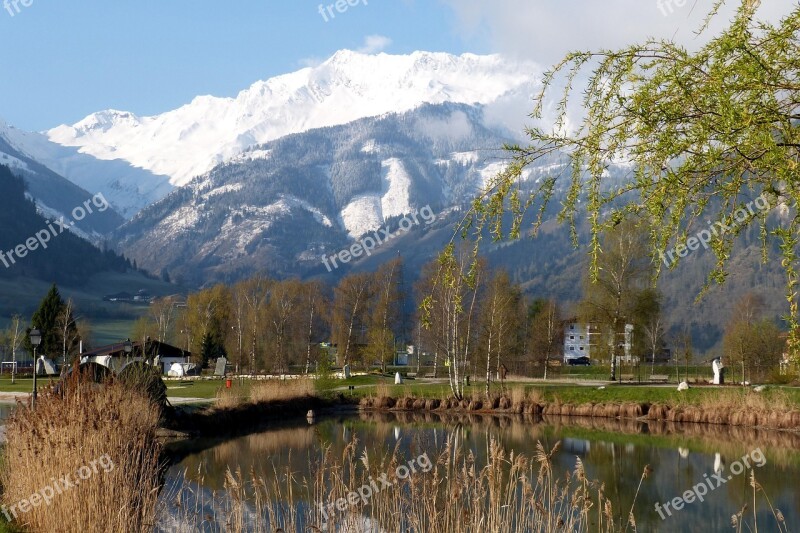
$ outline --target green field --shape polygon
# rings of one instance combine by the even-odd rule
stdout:
[[[103,296],[124,291],[134,294],[142,288],[155,296],[162,296],[182,292],[178,286],[147,278],[139,273],[131,272],[125,274],[110,272],[96,275],[83,287],[58,287],[63,299],[72,298],[76,306],[76,316],[88,322],[92,331],[92,344],[97,345],[109,344],[127,338],[136,319],[146,313],[148,308],[146,304],[136,305],[125,303],[103,302]],[[0,279],[0,329],[7,327],[13,314],[19,314],[27,322],[50,287],[50,283],[26,278],[12,279]]]
[[[91,326],[92,342],[94,346],[102,346],[119,342],[131,336],[131,331],[135,322],[134,318],[129,319],[96,319],[91,322]],[[141,309],[139,313],[144,315],[145,309]]]

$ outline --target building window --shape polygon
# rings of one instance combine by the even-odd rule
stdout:
[[[570,338],[570,340],[574,340],[574,335],[571,335]]]
[[[574,346],[570,346],[570,351],[574,351]]]
[[[582,347],[581,345],[580,350],[583,351],[584,349],[583,345]]]
[[[575,326],[576,325],[572,324],[570,326],[570,330],[574,330]]]
[[[580,337],[580,340],[584,340],[584,336],[582,334]]]

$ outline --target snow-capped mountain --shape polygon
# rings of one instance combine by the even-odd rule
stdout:
[[[229,279],[264,270],[277,275],[303,275],[322,269],[322,258],[350,246],[354,239],[427,206],[438,216],[468,203],[499,167],[498,148],[510,140],[485,127],[482,107],[452,104],[424,105],[410,112],[362,119],[345,125],[318,129],[289,136],[250,149],[171,193],[167,198],[147,208],[122,227],[114,236],[122,251],[152,272],[168,272],[190,282],[203,283],[215,279]],[[418,224],[414,231],[425,231],[426,224]]]
[[[109,110],[92,114],[76,124],[55,127],[46,133],[50,141],[105,161],[121,160],[157,176],[168,176],[170,185],[179,186],[240,154],[252,146],[315,128],[345,124],[361,118],[408,111],[427,103],[460,103],[485,106],[485,119],[495,124],[508,126],[511,131],[519,132],[530,105],[540,70],[535,64],[510,60],[497,55],[482,56],[470,54],[458,56],[442,53],[416,52],[409,55],[367,55],[350,51],[340,51],[320,65],[255,83],[234,98],[200,96],[181,108],[155,116],[141,117],[129,112]],[[115,175],[109,174],[108,180],[119,181]],[[68,169],[63,169],[66,176],[72,177]]]
[[[50,220],[57,220],[62,217],[68,221],[72,220],[71,214],[73,210],[82,206],[84,202],[93,198],[96,193],[83,189],[16,148],[12,140],[18,132],[0,120],[0,165],[9,167],[13,174],[23,178],[26,184],[28,196],[34,199],[40,213]],[[125,221],[113,208],[104,208],[102,212],[96,209],[89,215],[67,227],[74,233],[93,242],[98,242]],[[104,198],[97,197],[102,207]]]
[[[4,145],[3,153],[7,156],[5,163],[17,169],[24,169],[25,165],[34,164],[45,168],[50,172],[64,177],[92,195],[102,193],[117,213],[128,219],[144,207],[164,197],[174,188],[169,182],[169,176],[157,176],[148,170],[135,167],[121,159],[102,160],[81,152],[79,148],[60,145],[49,140],[45,134],[24,131],[7,125],[0,119],[0,140]],[[38,194],[32,189],[33,195]],[[115,226],[105,231],[111,231]]]

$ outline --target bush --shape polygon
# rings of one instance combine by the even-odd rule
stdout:
[[[788,385],[794,383],[798,381],[798,374],[789,372],[784,374],[781,373],[779,369],[773,369],[769,374],[768,379],[767,377],[769,383],[781,385]]]

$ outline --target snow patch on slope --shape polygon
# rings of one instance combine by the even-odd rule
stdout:
[[[12,169],[14,169],[26,171],[30,170],[27,163],[11,155],[4,152],[0,152],[0,165],[8,166]]]
[[[384,220],[395,216],[399,216],[411,212],[410,199],[409,195],[412,181],[400,160],[396,158],[393,158],[382,162],[383,172],[383,179],[386,192],[381,199],[381,215]]]
[[[165,231],[175,234],[183,232],[194,227],[200,219],[197,209],[191,206],[185,206],[177,210],[165,218],[159,223],[159,227]]]
[[[353,240],[368,232],[377,229],[382,225],[384,220],[382,214],[382,198],[376,194],[368,194],[355,197],[349,204],[342,209],[341,214],[342,225]]]
[[[202,197],[203,200],[207,200],[212,197],[224,194],[230,192],[235,192],[241,190],[244,186],[240,183],[236,183],[234,184],[230,184],[219,187],[212,190],[203,194]]]

